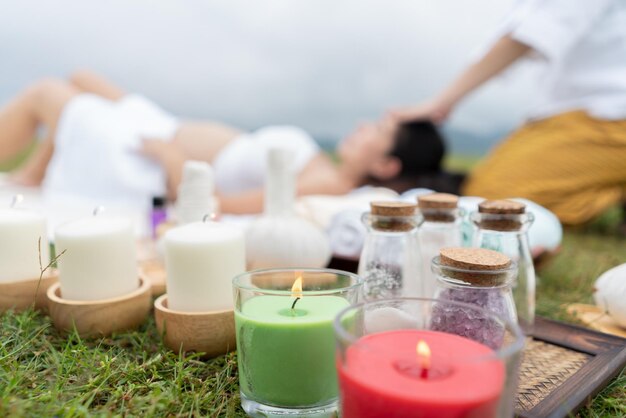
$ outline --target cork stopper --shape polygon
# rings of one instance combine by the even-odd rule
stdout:
[[[453,209],[457,208],[459,199],[456,195],[445,193],[430,193],[432,194],[423,195],[418,197],[418,205],[420,209]]]
[[[486,287],[501,285],[507,282],[509,275],[507,270],[511,265],[511,260],[508,256],[496,251],[480,248],[442,248],[440,251],[440,263],[442,267],[446,266],[457,270],[450,269],[444,272],[445,275],[477,286]]]
[[[411,203],[407,202],[385,201],[376,201],[370,203],[371,209],[371,213],[375,215],[386,216],[414,216],[416,209],[416,204]]]
[[[525,213],[526,205],[522,203],[514,201],[508,200],[487,200],[480,203],[478,207],[480,213],[497,214],[505,215],[506,214],[521,214]]]
[[[416,227],[415,217],[417,206],[416,204],[407,202],[385,201],[376,201],[370,203],[371,209],[371,216],[373,214],[372,227],[378,230],[393,232],[402,232],[411,230]]]
[[[525,214],[526,209],[526,205],[519,202],[508,200],[487,200],[479,204],[478,212],[483,215],[477,225],[484,229],[499,231],[517,231],[522,227],[522,223],[518,216]]]
[[[425,221],[436,222],[454,222],[456,218],[456,214],[455,210],[458,206],[458,196],[446,193],[431,193],[431,194],[419,196],[417,200]]]

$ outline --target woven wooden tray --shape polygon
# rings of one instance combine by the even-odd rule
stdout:
[[[626,339],[576,326],[537,317],[533,341],[526,348],[520,372],[520,379],[516,403],[516,412],[520,418],[564,418],[575,412],[609,383],[626,365]]]
[[[609,383],[626,365],[626,339],[581,327],[537,317],[533,339],[526,346],[520,372],[520,377],[516,405],[516,415],[521,418],[566,418],[575,412]],[[358,259],[333,258],[329,267],[353,272],[357,270]]]

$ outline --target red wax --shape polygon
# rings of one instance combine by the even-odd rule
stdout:
[[[338,361],[342,418],[490,418],[496,416],[498,403],[505,381],[505,367],[501,360],[495,358],[493,350],[483,344],[451,334],[432,331],[399,330],[366,335],[347,349],[345,362]],[[429,345],[432,355],[428,379],[421,378],[416,348],[420,338]]]

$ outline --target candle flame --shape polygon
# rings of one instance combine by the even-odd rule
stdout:
[[[419,340],[416,349],[418,358],[421,366],[423,370],[429,370],[431,363],[431,352],[430,348],[427,343],[423,340]]]
[[[291,290],[292,294],[292,297],[297,298],[302,298],[302,278],[300,275],[294,282]]]

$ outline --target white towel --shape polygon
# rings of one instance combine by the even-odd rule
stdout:
[[[142,138],[171,140],[179,126],[176,119],[143,97],[135,95],[129,95],[115,102],[90,94],[81,94],[72,99],[65,107],[61,116],[55,137],[55,151],[47,170],[43,185],[44,197],[56,200],[62,199],[66,196],[79,197],[88,204],[118,207],[149,208],[151,196],[166,194],[165,174],[158,164],[139,154]]]
[[[328,233],[332,252],[334,255],[349,258],[355,258],[360,256],[364,242],[365,237],[367,230],[362,221],[362,217],[367,208],[363,210],[349,210],[338,213],[334,216],[328,229]]]
[[[399,195],[392,190],[380,187],[365,186],[353,190],[349,193],[345,195],[313,195],[303,196],[298,199],[296,203],[296,211],[298,215],[308,219],[325,229],[329,227],[334,216],[343,211],[352,210],[368,211],[370,202],[374,201],[397,200]]]
[[[369,200],[401,200],[414,202],[416,197],[431,192],[427,189],[415,189],[398,196],[389,191],[385,196],[385,189],[363,188],[358,189],[347,195],[338,197],[330,196],[316,196],[299,198],[298,209],[305,215],[311,218],[321,225],[327,228],[333,254],[345,257],[359,257],[368,230],[361,223],[362,213],[369,210]],[[531,249],[542,248],[551,251],[557,249],[562,240],[562,227],[556,215],[547,209],[529,200],[516,198],[511,200],[516,200],[526,204],[528,211],[533,213],[535,220],[529,231],[529,240]],[[478,210],[478,205],[484,198],[462,196],[459,200],[459,205],[465,212],[462,227],[462,240],[465,246],[471,246],[474,228],[469,219],[469,213]]]
[[[314,196],[305,196],[298,199],[296,210],[298,214],[312,221],[328,231],[332,253],[344,257],[356,257],[360,255],[367,229],[362,223],[361,218],[363,213],[369,211],[371,201],[384,200],[398,200],[398,194],[389,189],[365,186],[354,190],[347,195],[337,196],[318,195]]]

